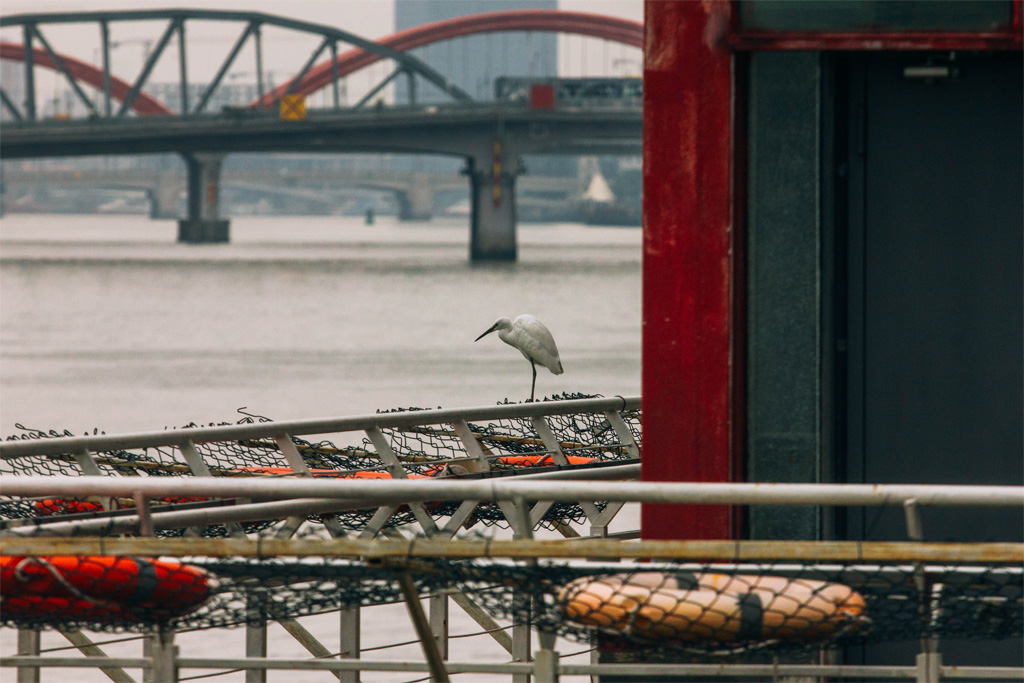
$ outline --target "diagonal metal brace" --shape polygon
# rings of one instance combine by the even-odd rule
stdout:
[[[411,617],[417,636],[421,643],[431,674],[431,680],[440,683],[450,683],[450,679],[448,674],[437,643],[435,639],[410,573],[406,570],[396,571],[396,577]]]

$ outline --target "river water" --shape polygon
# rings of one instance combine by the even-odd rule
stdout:
[[[464,218],[413,224],[382,216],[370,227],[359,217],[241,217],[232,219],[230,245],[177,245],[175,223],[133,216],[6,215],[0,223],[0,430],[4,436],[19,433],[19,427],[113,433],[239,419],[238,409],[279,420],[372,413],[384,408],[477,406],[529,398],[531,372],[525,358],[494,336],[473,342],[499,316],[531,312],[547,324],[557,341],[565,373],[557,377],[539,368],[537,396],[568,392],[630,396],[640,393],[641,233],[639,229],[590,227],[574,224],[528,224],[519,226],[519,262],[512,264],[471,264],[468,260],[468,226]],[[225,634],[186,634],[179,639],[184,656],[241,656],[240,629]],[[387,610],[363,623],[364,647],[397,641],[393,619],[401,619],[400,633],[412,634],[403,610]],[[453,642],[452,659],[502,660],[494,644],[475,639]],[[305,656],[303,650],[277,626],[271,629],[270,656]],[[106,680],[98,671],[49,670],[42,680]],[[336,681],[327,673],[270,672],[269,681]],[[453,606],[452,634],[479,630]],[[363,681],[410,681],[416,674],[365,674]],[[328,643],[337,617],[313,618]],[[419,647],[409,646],[382,656],[420,659]],[[139,655],[135,644],[107,646],[108,654]],[[13,633],[3,633],[2,653],[13,653]],[[50,633],[43,645],[58,646],[63,639]],[[454,680],[503,680],[463,674]],[[241,673],[211,679],[240,682]]]
[[[232,219],[230,244],[197,246],[175,244],[176,223],[133,216],[7,215],[0,224],[0,430],[7,436],[18,423],[33,427],[117,431],[160,428],[194,421],[233,420],[240,406],[277,420],[363,413],[400,406],[458,407],[529,398],[531,373],[525,358],[493,336],[473,342],[499,316],[530,312],[546,322],[558,344],[565,372],[557,377],[540,368],[537,396],[570,391],[611,395],[640,393],[640,230],[563,224],[519,226],[520,259],[516,264],[471,264],[468,260],[468,228],[464,221],[405,223],[384,216],[368,227],[361,218],[268,217]]]

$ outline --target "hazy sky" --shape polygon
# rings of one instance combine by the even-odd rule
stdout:
[[[394,6],[392,0],[208,0],[185,2],[173,0],[2,0],[2,15],[46,12],[145,9],[184,7],[264,12],[337,27],[373,40],[394,33]],[[559,36],[559,73],[565,75],[640,74],[640,50],[589,38]],[[189,58],[188,66],[190,82],[208,82],[244,26],[219,22],[191,22],[187,25]],[[167,22],[117,22],[111,25],[111,40],[118,44],[112,52],[112,72],[128,82],[135,80],[149,45],[158,40]],[[301,67],[318,43],[315,38],[268,27],[263,34],[265,76],[274,84],[280,84]],[[99,33],[95,25],[45,25],[44,34],[56,50],[90,63],[100,64]],[[643,0],[559,0],[560,9],[615,15],[642,22]],[[393,69],[389,64],[379,63],[347,78],[347,97],[356,98],[382,80]],[[147,82],[176,82],[179,78],[176,42],[173,38]],[[37,70],[37,92],[41,100],[67,98],[67,86],[63,79],[45,70]],[[255,57],[251,39],[232,67],[229,81],[254,83]],[[23,42],[20,29],[4,29],[0,34],[4,41]],[[349,49],[339,44],[340,52]]]

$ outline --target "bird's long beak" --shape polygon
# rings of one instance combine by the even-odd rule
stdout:
[[[490,328],[475,339],[474,341],[478,341],[485,336],[493,332],[497,329],[497,323]]]

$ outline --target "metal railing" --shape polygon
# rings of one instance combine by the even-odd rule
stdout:
[[[505,478],[403,480],[402,463],[381,431],[447,424],[464,451],[447,462],[472,462],[486,472],[495,456],[486,452],[469,421],[528,419],[536,430],[538,447],[565,466],[568,447],[550,432],[552,416],[585,413],[601,415],[618,439],[609,446],[637,456],[640,449],[621,413],[639,409],[639,397],[617,397],[294,421],[208,427],[157,432],[13,441],[0,444],[0,460],[71,456],[85,476],[0,476],[0,489],[5,497],[60,496],[130,497],[138,503],[136,511],[99,520],[59,522],[44,528],[64,534],[149,530],[285,516],[293,518],[273,537],[186,538],[63,536],[26,537],[12,534],[37,529],[12,528],[0,540],[0,552],[13,555],[90,554],[232,557],[339,557],[406,561],[418,557],[468,558],[472,557],[612,559],[634,558],[744,563],[765,561],[953,563],[1020,563],[1024,558],[1024,545],[1018,543],[938,544],[920,542],[920,508],[927,505],[1024,507],[1024,487],[785,484],[705,484],[605,481],[638,477],[639,465],[610,463],[590,470],[567,469]],[[429,609],[424,611],[417,594],[405,598],[424,656],[422,660],[360,659],[360,607],[343,611],[338,632],[341,656],[323,645],[293,618],[278,621],[311,652],[312,659],[265,657],[266,627],[249,627],[245,657],[182,657],[168,630],[150,636],[147,657],[68,657],[40,654],[38,640],[26,631],[18,655],[0,657],[0,666],[15,667],[28,678],[40,667],[99,667],[109,669],[143,668],[147,680],[178,680],[180,671],[195,669],[246,669],[246,681],[263,681],[267,670],[316,670],[333,672],[340,680],[357,681],[360,671],[426,672],[436,681],[465,672],[511,676],[513,681],[554,681],[569,675],[663,675],[681,677],[821,676],[934,680],[959,678],[992,679],[1024,676],[1018,667],[944,667],[932,641],[924,644],[915,666],[852,666],[832,664],[637,664],[601,662],[595,651],[589,664],[562,661],[550,634],[539,634],[540,649],[533,652],[530,624],[513,624],[511,637],[467,596],[444,593],[429,596]],[[737,505],[901,506],[906,512],[909,543],[778,541],[636,541],[608,535],[608,525],[623,504],[640,502]],[[362,431],[394,478],[379,480],[313,479],[292,437]],[[199,451],[202,444],[272,439],[298,477],[214,477]],[[99,454],[121,450],[160,447],[178,449],[193,477],[101,477]],[[453,601],[500,643],[512,661],[492,662],[456,661],[442,654],[448,651],[448,606]],[[355,538],[328,526],[331,539],[291,538],[306,515],[355,508],[383,509]],[[381,541],[382,522],[401,504],[414,506],[436,501],[461,503],[443,527],[424,514],[415,518],[422,537],[410,538],[399,531]],[[567,539],[536,539],[533,532],[545,507],[556,501],[575,502],[585,509],[591,537],[559,528]],[[511,540],[460,535],[461,527],[482,500],[501,506],[514,534]],[[146,498],[162,496],[251,499],[249,504],[162,513],[146,509]],[[84,653],[93,644],[78,631],[73,641]]]
[[[341,503],[332,495],[251,490],[238,496],[221,487],[231,482],[242,483],[242,477],[216,477],[197,446],[216,444],[256,443],[275,446],[293,474],[309,482],[327,483],[310,477],[310,468],[295,444],[294,437],[362,431],[370,447],[357,449],[361,456],[376,458],[396,482],[405,479],[408,456],[397,453],[385,433],[413,433],[442,425],[445,429],[430,436],[444,439],[452,457],[428,459],[433,466],[463,465],[469,472],[491,473],[492,462],[508,455],[486,446],[499,437],[480,433],[478,423],[516,419],[530,426],[532,434],[526,437],[503,437],[529,449],[529,454],[550,456],[554,470],[571,467],[567,454],[581,450],[612,451],[635,464],[641,450],[622,414],[639,410],[640,397],[617,397],[499,405],[474,408],[396,412],[351,417],[229,425],[115,435],[30,439],[0,443],[0,460],[8,462],[29,458],[73,459],[83,477],[2,477],[5,496],[122,496],[139,500],[135,513],[45,525],[51,534],[138,532],[140,525],[153,529],[251,521],[371,507],[382,509],[359,534],[364,538],[378,535],[398,509],[397,503],[410,504],[423,534],[452,536],[477,508],[480,500],[496,500],[518,536],[525,536],[547,508],[535,506],[525,517],[510,503],[484,495],[475,498],[457,491],[445,500],[467,501],[444,529],[438,529],[416,496],[408,497],[406,492],[379,492],[378,487],[361,487],[376,480],[345,480],[356,485]],[[107,494],[87,484],[108,469],[134,464],[120,454],[127,450],[170,448],[175,454],[175,473],[190,473],[195,477],[103,477],[93,482],[101,488],[110,484],[131,482],[130,490]],[[166,496],[251,499],[261,502],[195,510],[151,511],[145,501],[158,481],[180,491]],[[601,420],[605,431],[615,436],[592,443],[565,442],[556,437],[549,420],[564,416],[589,415]],[[638,478],[639,465],[611,462],[608,467],[584,471],[568,470],[525,475],[534,478]],[[602,534],[621,506],[613,504],[600,511],[591,504],[582,506],[596,533]],[[297,483],[299,479],[244,477],[251,484]],[[475,482],[484,486],[499,479]],[[35,483],[37,493],[25,493]],[[423,483],[436,484],[444,480],[432,479]],[[335,528],[333,536],[344,535]]]

